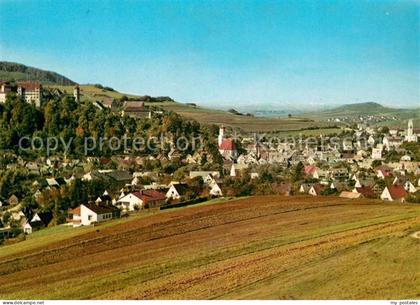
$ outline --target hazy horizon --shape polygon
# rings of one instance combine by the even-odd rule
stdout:
[[[168,95],[181,102],[193,102],[215,108],[249,107],[258,104],[278,107],[282,109],[317,108],[351,103],[374,102],[393,107],[415,107],[420,105],[419,6],[415,1],[386,1],[376,2],[360,1],[319,3],[314,1],[284,2],[260,1],[199,1],[173,1],[108,2],[88,1],[46,2],[42,1],[0,1],[0,59],[57,72],[79,83],[100,83],[122,92],[143,95]]]

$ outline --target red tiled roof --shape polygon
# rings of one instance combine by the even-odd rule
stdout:
[[[380,171],[384,177],[391,177],[392,175],[392,171],[384,169],[380,169],[377,171]]]
[[[406,191],[403,186],[399,185],[392,185],[387,187],[390,194],[393,200],[398,199],[404,198],[407,194]]]
[[[311,175],[316,171],[316,167],[312,165],[309,165],[305,166],[304,170],[306,175]]]
[[[35,82],[22,82],[18,84],[18,87],[20,87],[28,91],[31,91],[42,88],[41,87],[41,85],[39,83]]]
[[[105,157],[101,157],[99,160],[100,163],[104,165],[108,164],[111,160],[110,159]]]
[[[75,214],[80,215],[80,206],[73,209],[70,209],[68,212],[68,214]]]
[[[143,201],[145,203],[147,203],[151,201],[165,200],[166,198],[165,194],[162,194],[161,192],[151,189],[147,190],[143,190],[140,192],[136,192],[132,194],[137,197]]]
[[[363,186],[361,187],[357,187],[356,189],[358,194],[359,193],[363,195],[363,196],[367,198],[371,198],[375,197],[375,193],[373,189],[369,186]]]
[[[231,151],[236,150],[236,146],[233,140],[231,139],[223,139],[222,143],[219,145],[219,149],[224,150],[226,150]]]
[[[148,190],[144,190],[143,189],[142,194],[152,198],[155,200],[162,200],[166,199],[166,195],[156,190],[150,189]]]
[[[320,184],[316,184],[314,185],[313,186],[313,187],[315,191],[316,194],[318,195],[322,194],[321,193],[325,188],[325,186]]]

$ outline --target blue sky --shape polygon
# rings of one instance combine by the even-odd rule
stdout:
[[[420,104],[420,92],[419,5],[414,1],[263,1],[159,1],[0,1],[0,58],[58,72],[80,83],[100,83],[124,92],[154,95],[169,95],[182,102],[194,102],[221,107],[266,103],[280,107],[293,106],[297,107],[375,101],[388,105],[415,106]]]

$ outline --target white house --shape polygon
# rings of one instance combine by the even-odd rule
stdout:
[[[181,197],[185,195],[188,189],[187,185],[183,184],[171,184],[171,185],[166,194],[166,198],[169,199],[176,200],[181,199]]]
[[[412,182],[407,180],[404,184],[404,188],[407,192],[411,193],[415,193],[417,190],[417,188],[411,183]]]
[[[230,171],[230,176],[233,177],[237,176],[237,175],[239,172],[244,170],[248,168],[248,165],[246,164],[238,164],[232,163]]]
[[[385,188],[380,197],[382,200],[391,201],[398,201],[403,202],[405,201],[406,191],[403,186],[399,185],[391,185],[386,187]]]
[[[382,158],[382,147],[378,148],[372,148],[372,159],[377,160],[383,159]]]
[[[138,192],[134,192],[136,193],[130,193],[118,199],[116,203],[118,205],[120,205],[123,210],[132,211],[133,211],[137,208],[141,208],[143,204],[143,201],[140,196]]]
[[[26,222],[23,228],[25,234],[30,234],[34,231],[44,227],[47,227],[50,222],[51,222],[52,218],[52,214],[49,212],[46,212],[42,213],[35,213],[30,222]]]
[[[90,225],[94,223],[98,223],[113,219],[119,217],[120,212],[118,208],[111,206],[107,206],[99,204],[93,203],[89,203],[87,204],[81,204],[77,209],[69,210],[68,214],[72,216],[66,220],[67,222],[73,224],[74,227],[83,225],[84,226]]]
[[[223,193],[220,186],[216,183],[214,183],[210,186],[211,188],[209,194],[212,196],[216,197],[220,197],[223,196]]]
[[[325,186],[320,184],[315,184],[317,185],[312,185],[309,190],[308,193],[309,194],[313,196],[320,196],[322,191],[325,189]]]
[[[136,192],[125,195],[118,199],[115,205],[120,205],[123,210],[128,211],[133,211],[137,209],[148,207],[154,207],[162,205],[165,201],[166,198],[165,195],[156,190],[150,189],[145,189],[139,192]]]
[[[209,185],[214,182],[214,181],[216,178],[220,178],[220,172],[218,171],[190,171],[189,176],[190,180],[191,179],[198,177],[202,177],[202,178],[204,182],[205,183]]]
[[[402,161],[411,161],[411,156],[407,155],[403,155],[400,159]]]

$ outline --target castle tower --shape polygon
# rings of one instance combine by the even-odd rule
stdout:
[[[222,143],[224,138],[225,132],[225,128],[222,124],[219,129],[218,142],[219,147]]]
[[[73,96],[74,96],[76,102],[80,102],[80,89],[79,85],[76,85],[74,88],[73,92]]]

